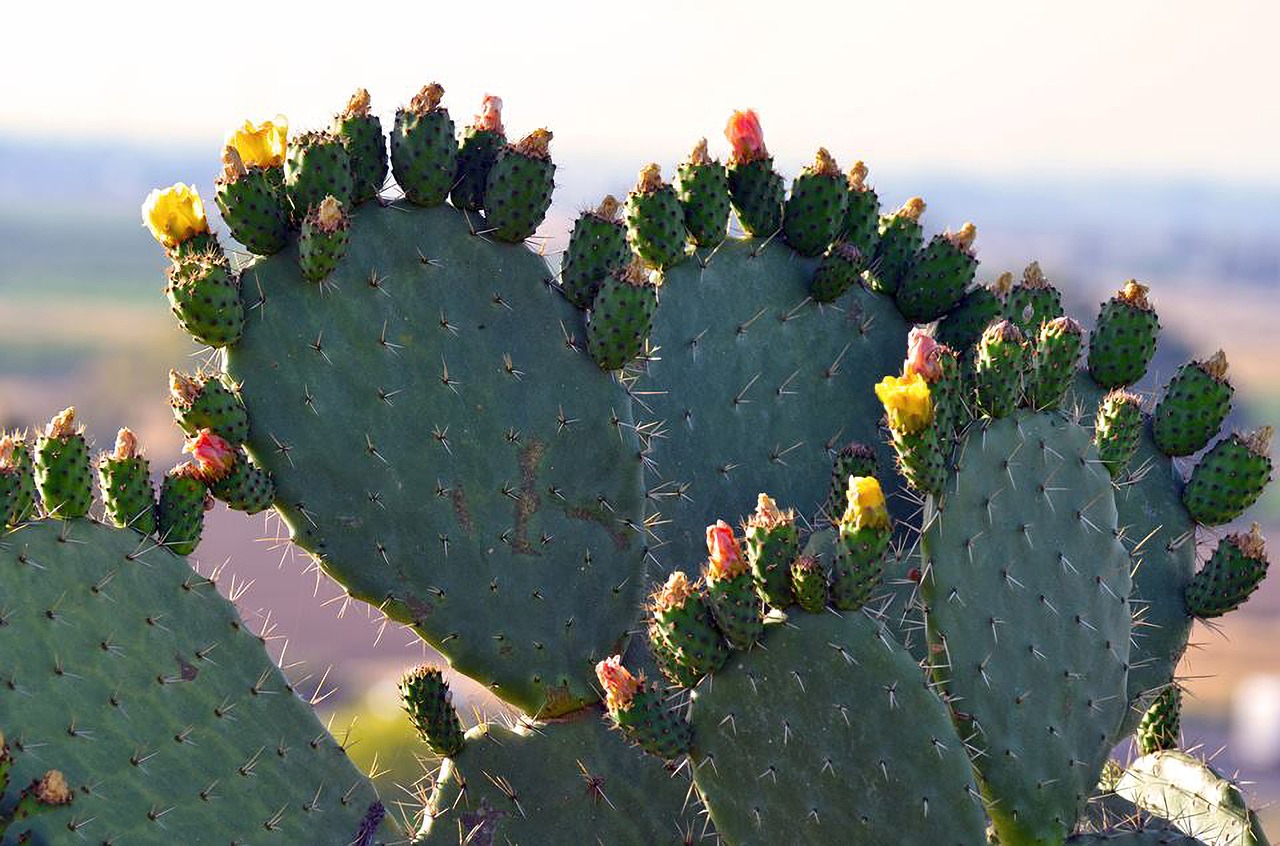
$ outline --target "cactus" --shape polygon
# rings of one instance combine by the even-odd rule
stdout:
[[[0,608],[0,713],[4,713],[8,743],[0,742],[0,782],[33,783],[0,826],[0,840],[23,834],[16,842],[62,842],[68,831],[97,842],[253,842],[266,829],[284,842],[348,844],[371,808],[381,807],[370,783],[356,770],[267,655],[261,639],[250,631],[231,604],[217,593],[213,577],[202,576],[132,519],[128,528],[113,528],[82,517],[35,520],[0,536]],[[59,805],[75,793],[72,807],[31,816],[37,805]],[[41,776],[49,761],[57,761],[65,780]],[[88,479],[84,477],[76,498],[89,496]],[[74,495],[62,486],[57,504]]]
[[[1180,831],[1211,846],[1265,846],[1268,842],[1255,813],[1248,809],[1238,787],[1199,759],[1179,750],[1164,750],[1145,755],[1131,763],[1115,788],[1116,794],[1140,808],[1167,820]]]

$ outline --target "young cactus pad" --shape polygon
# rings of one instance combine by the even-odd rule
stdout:
[[[380,807],[373,789],[294,691],[230,602],[183,560],[136,532],[79,519],[65,522],[42,520],[0,535],[0,709],[10,746],[28,753],[15,756],[13,783],[26,784],[56,761],[77,794],[72,808],[26,820],[36,843],[214,843],[349,844],[370,809]]]
[[[919,667],[891,637],[862,613],[813,615],[798,613],[784,625],[769,625],[763,648],[735,654],[712,682],[697,689],[693,705],[695,784],[723,838],[737,846],[916,843],[979,844],[986,842],[983,805],[972,778],[964,744],[949,721],[946,706],[929,689]]]
[[[460,844],[607,844],[621,846],[679,846],[704,830],[700,807],[688,798],[688,776],[669,772],[657,759],[643,755],[604,722],[600,707],[592,706],[560,721],[530,724],[481,723],[467,732],[463,751],[441,762],[418,842],[422,846],[456,846]]]
[[[324,290],[301,279],[290,247],[247,268],[245,294],[254,317],[226,359],[227,372],[239,383],[252,423],[248,450],[277,480],[277,504],[299,543],[353,594],[419,631],[459,669],[530,713],[558,714],[594,700],[591,666],[622,640],[641,596],[640,457],[623,391],[565,338],[565,328],[575,324],[572,308],[543,284],[548,272],[540,259],[520,246],[499,245],[472,234],[463,215],[452,209],[365,205],[353,212],[349,251]]]

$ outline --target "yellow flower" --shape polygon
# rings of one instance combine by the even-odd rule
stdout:
[[[202,201],[195,187],[179,183],[165,189],[155,189],[148,196],[142,207],[143,222],[157,240],[168,249],[172,249],[183,242],[197,235],[208,233],[209,229]]]
[[[887,529],[890,525],[884,494],[877,479],[873,477],[860,477],[850,476],[847,492],[847,509],[841,521],[843,526],[850,526],[855,529]]]
[[[256,126],[246,119],[243,127],[227,135],[226,145],[235,149],[246,167],[258,167],[267,168],[279,166],[283,163],[286,154],[288,123],[284,116],[278,115],[274,121],[266,121]]]
[[[933,420],[933,408],[928,384],[919,373],[912,371],[902,377],[886,376],[874,389],[885,408],[890,428],[896,433],[911,435],[919,432],[931,424]]]

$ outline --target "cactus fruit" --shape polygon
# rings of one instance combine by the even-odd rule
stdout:
[[[898,456],[899,471],[912,486],[921,491],[937,493],[941,491],[944,478],[944,457],[935,421],[932,397],[927,381],[917,371],[909,370],[901,377],[887,376],[875,386],[875,393],[883,405],[893,444]]]
[[[819,558],[808,554],[803,554],[795,560],[790,569],[791,587],[795,601],[804,611],[813,614],[821,613],[829,601],[829,586],[827,573]]]
[[[596,673],[605,693],[605,705],[614,723],[628,739],[650,754],[668,760],[674,759],[689,751],[692,732],[687,720],[667,707],[654,687],[647,685],[643,675],[634,676],[621,663],[620,656],[615,655],[596,664]]]
[[[883,569],[883,561],[892,530],[883,492],[876,477],[852,477],[848,479],[847,508],[837,525],[838,538],[833,556],[832,578],[830,594],[833,605],[843,611],[856,611],[869,601],[873,592],[879,585]]]
[[[345,254],[349,237],[350,219],[342,204],[333,195],[328,195],[318,204],[312,207],[303,220],[298,243],[298,260],[302,276],[310,282],[320,282],[327,278]]]
[[[70,519],[87,515],[92,496],[89,449],[82,428],[77,426],[75,407],[69,407],[53,418],[36,441],[34,460],[35,481],[48,516],[58,519]]]
[[[1250,533],[1230,535],[1221,540],[1210,558],[1196,575],[1186,590],[1186,605],[1191,615],[1201,619],[1217,617],[1234,610],[1244,603],[1260,585],[1267,572],[1269,564],[1265,551],[1265,540],[1259,531],[1258,523],[1253,523]]]
[[[217,374],[200,373],[193,377],[170,370],[170,404],[179,427],[189,436],[194,436],[202,429],[207,429],[233,444],[243,443],[248,438],[249,424],[248,416],[236,391]]]
[[[760,602],[752,575],[733,530],[728,524],[721,520],[706,529],[708,558],[704,571],[707,599],[714,619],[730,646],[736,649],[748,649],[758,640],[763,630]]]
[[[1010,286],[1004,300],[1004,316],[1019,327],[1025,337],[1034,338],[1039,335],[1044,324],[1064,315],[1061,294],[1046,278],[1038,262],[1033,261],[1026,268],[1020,281]]]
[[[684,259],[687,235],[684,222],[684,212],[674,188],[663,180],[659,165],[651,163],[642,169],[636,187],[629,195],[625,205],[625,217],[629,240],[635,253],[648,264],[661,270],[673,266]]]
[[[833,302],[858,281],[863,264],[863,254],[849,242],[839,241],[832,245],[823,256],[814,274],[810,289],[811,296],[819,302],[826,303]]]
[[[782,177],[773,170],[773,160],[766,148],[759,119],[754,110],[733,112],[724,132],[732,148],[727,173],[732,205],[745,232],[751,236],[768,238],[781,228],[783,217],[784,187]]]
[[[756,510],[745,525],[744,536],[747,557],[758,593],[765,604],[783,610],[791,604],[791,568],[800,551],[799,533],[794,510],[782,511],[768,494],[761,493],[758,497]]]
[[[212,497],[199,469],[194,464],[184,463],[169,471],[163,479],[157,510],[157,530],[160,543],[173,553],[182,556],[191,554],[199,543],[203,530],[205,512],[213,505]]]
[[[68,831],[97,842],[251,842],[265,830],[286,842],[347,845],[376,799],[372,786],[354,767],[265,653],[264,641],[250,632],[230,602],[181,558],[145,536],[136,520],[130,528],[113,528],[81,518],[33,521],[0,537],[0,567],[6,600],[0,630],[0,707],[10,734],[0,742],[0,779],[43,784],[9,809],[9,835],[28,832],[15,842],[60,843]],[[60,803],[74,792],[75,804],[64,812],[29,815],[33,798],[46,805]],[[113,459],[124,460],[137,451],[126,431]],[[44,761],[57,761],[65,780],[41,776]]]
[[[278,147],[280,158],[276,160],[274,152],[260,164],[247,164],[239,148],[250,146],[243,138],[246,134],[275,136],[274,127],[269,122],[256,129],[250,124],[231,137],[223,152],[221,172],[215,180],[215,201],[234,238],[255,254],[268,255],[281,250],[286,243],[288,230],[282,190],[283,178],[282,164],[284,147],[283,136],[279,141]],[[254,142],[254,148],[264,145]]]
[[[590,308],[603,280],[611,273],[622,271],[626,267],[631,254],[627,243],[625,226],[617,219],[621,206],[612,195],[605,197],[596,210],[584,212],[576,220],[561,266],[561,289],[569,302],[580,309]]]
[[[351,203],[354,188],[350,157],[341,139],[329,132],[314,131],[301,134],[289,142],[284,167],[284,184],[292,221],[297,224],[302,222],[311,209],[322,203],[326,197],[331,197],[344,206]]]
[[[1180,718],[1182,691],[1178,685],[1172,684],[1157,696],[1139,724],[1136,734],[1137,745],[1141,755],[1148,755],[1158,751],[1176,749],[1180,746]]]
[[[713,248],[724,240],[731,207],[727,171],[722,163],[712,158],[708,150],[707,141],[704,137],[694,148],[687,159],[678,168],[675,183],[676,192],[684,214],[684,222],[696,247]]]
[[[354,92],[342,112],[334,116],[331,132],[339,138],[348,155],[352,178],[351,204],[358,204],[374,198],[382,188],[388,169],[387,144],[379,118],[370,112],[371,99],[368,91],[362,88]]]
[[[635,260],[619,271],[610,272],[600,283],[592,304],[591,317],[587,327],[587,349],[592,359],[604,370],[618,370],[642,352],[651,330],[654,316],[658,306],[657,290],[650,277],[650,273],[639,260]]]
[[[858,250],[865,262],[874,254],[879,235],[879,199],[877,193],[866,182],[868,170],[864,162],[859,159],[850,169],[847,176],[848,195],[846,205],[846,215],[843,238]]]
[[[507,143],[501,115],[502,99],[493,95],[486,95],[483,99],[480,113],[476,115],[472,125],[464,130],[457,157],[457,169],[453,186],[450,192],[451,203],[457,208],[468,211],[477,211],[484,208],[488,176],[501,151]]]
[[[1220,441],[1204,455],[1194,469],[1183,493],[1183,502],[1193,519],[1206,525],[1218,525],[1235,519],[1254,503],[1271,480],[1272,464],[1269,453],[1273,431],[1271,427],[1265,427],[1246,435],[1236,434]]]
[[[713,622],[705,586],[702,581],[691,583],[682,571],[674,571],[650,599],[650,640],[654,645],[665,674],[675,683],[690,686],[703,676],[719,668],[728,657],[728,647]]]
[[[976,351],[975,370],[977,407],[990,418],[1004,417],[1013,412],[1023,394],[1023,377],[1026,366],[1027,352],[1022,333],[1011,321],[1004,320],[989,327],[983,334]]]
[[[913,659],[862,613],[839,616],[829,613],[796,615],[785,625],[769,625],[762,649],[735,653],[728,666],[695,692],[691,716],[694,729],[694,781],[720,834],[733,844],[924,843],[945,832],[947,842],[977,844],[985,843],[983,805],[973,782],[964,744],[949,723],[946,706],[927,688]]]
[[[942,317],[960,303],[974,278],[978,263],[973,252],[973,242],[976,236],[976,227],[967,222],[958,232],[949,232],[935,236],[919,253],[901,280],[895,295],[899,309],[910,322],[927,323]]]
[[[452,693],[439,668],[423,665],[404,674],[400,679],[399,688],[402,705],[415,729],[433,753],[442,757],[454,756],[462,750],[464,743],[463,731],[457,713],[452,704]]]
[[[986,328],[1004,316],[1004,300],[1012,283],[1012,274],[1005,273],[995,282],[988,285],[979,285],[967,293],[950,313],[941,319],[934,334],[938,341],[961,353],[966,353],[977,344]]]
[[[149,462],[140,454],[135,436],[128,428],[119,430],[114,451],[101,457],[98,466],[101,493],[107,518],[113,525],[132,528],[145,535],[151,535],[156,530],[155,493],[150,477]]]
[[[1113,478],[1121,475],[1138,447],[1144,423],[1140,397],[1122,390],[1114,390],[1105,397],[1099,406],[1094,426],[1095,432],[1094,442],[1097,447],[1100,459]]]
[[[390,135],[390,160],[395,179],[410,202],[422,206],[436,206],[444,201],[455,180],[458,147],[454,134],[455,127],[447,109],[440,104],[445,90],[438,83],[428,83],[412,98],[408,105],[397,110],[393,129]]]
[[[848,199],[848,184],[831,154],[824,148],[819,148],[812,164],[803,169],[793,182],[784,210],[783,233],[790,246],[801,255],[812,257],[819,255],[839,236],[846,225],[846,214]]]
[[[30,449],[21,435],[0,434],[0,527],[18,525],[32,518],[36,514],[37,496],[34,469]]]
[[[1132,384],[1140,379],[1154,355],[1160,325],[1156,314],[1147,298],[1148,288],[1131,279],[1117,295],[1103,305],[1089,339],[1088,368],[1095,382],[1106,388],[1117,388]]]
[[[508,243],[519,243],[532,236],[542,221],[551,203],[555,167],[550,158],[549,145],[553,134],[547,129],[537,129],[517,142],[503,147],[490,170],[485,190],[485,213],[489,231],[498,240]]]
[[[1025,380],[1026,397],[1029,407],[1038,409],[1060,406],[1075,377],[1080,357],[1084,329],[1072,318],[1061,316],[1042,323],[1036,335]]]
[[[166,291],[173,313],[182,327],[200,343],[219,348],[234,344],[240,337],[245,323],[239,280],[220,253],[192,253],[169,267]]]
[[[872,290],[886,294],[896,294],[903,279],[910,271],[923,242],[923,231],[919,220],[925,209],[925,202],[920,197],[912,197],[897,212],[881,217],[876,248],[866,273],[867,283]]]
[[[1226,377],[1228,363],[1224,352],[1220,349],[1215,355],[1203,361],[1193,361],[1182,366],[1166,386],[1161,400],[1154,412],[1152,422],[1152,435],[1161,450],[1171,456],[1191,455],[1205,447],[1217,432],[1230,412],[1233,389]]]

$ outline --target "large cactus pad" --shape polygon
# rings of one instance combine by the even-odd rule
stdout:
[[[657,352],[635,384],[638,417],[659,421],[665,436],[653,438],[654,477],[648,486],[662,498],[661,536],[679,550],[699,548],[707,514],[748,514],[761,490],[805,515],[816,514],[826,498],[832,455],[849,441],[881,444],[877,423],[882,415],[870,388],[881,375],[898,367],[906,348],[907,326],[890,299],[855,285],[832,304],[820,305],[809,299],[809,284],[816,264],[779,243],[764,245],[757,239],[724,242],[705,263],[687,262],[667,272],[651,338]],[[892,467],[892,453],[882,447],[881,466]]]
[[[695,782],[720,833],[737,846],[756,844],[833,844],[933,843],[978,846],[986,842],[983,810],[961,739],[949,722],[946,706],[927,688],[922,671],[891,636],[862,614],[839,615],[830,612],[820,615],[796,614],[787,624],[770,626],[762,648],[736,653],[710,684],[697,691],[693,707]]]
[[[194,846],[327,844],[345,846],[353,841],[366,818],[381,814],[372,786],[355,768],[269,658],[262,643],[209,581],[180,559],[136,532],[76,519],[65,524],[46,521],[28,524],[0,538],[0,723],[17,753],[13,783],[26,784],[52,765],[62,769],[76,794],[72,808],[30,819],[34,843],[182,843]]]
[[[1131,630],[1129,556],[1117,538],[1117,518],[1111,483],[1086,430],[1056,413],[1017,412],[1013,417],[974,424],[963,439],[940,501],[930,500],[922,539],[925,601],[934,672],[953,701],[959,724],[974,731],[973,743],[984,751],[975,758],[998,832],[1016,842],[1057,842],[1068,833],[1097,780],[1125,710],[1124,692]]]
[[[425,846],[478,846],[482,844],[616,844],[620,846],[674,846],[695,841],[706,828],[696,802],[690,801],[688,773],[671,773],[657,759],[644,756],[604,723],[600,709],[593,707],[553,723],[507,725],[487,722],[468,731],[464,748],[455,758],[443,760],[430,801],[421,843]]]
[[[393,206],[360,208],[353,214],[350,252],[323,287],[300,278],[293,246],[246,269],[243,286],[250,315],[242,341],[227,353],[227,371],[241,383],[251,419],[250,451],[277,479],[279,505],[296,537],[354,595],[411,624],[461,671],[528,711],[556,715],[597,699],[590,685],[592,663],[621,641],[631,622],[642,584],[640,457],[626,396],[565,337],[576,319],[571,308],[544,284],[546,271],[540,259],[519,246],[495,245],[473,234],[459,211]]]

